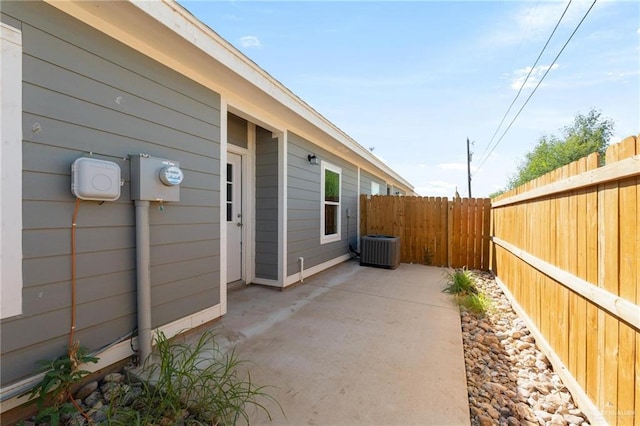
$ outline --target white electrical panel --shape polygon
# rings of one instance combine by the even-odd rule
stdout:
[[[74,196],[84,200],[107,201],[116,201],[120,196],[120,191],[121,171],[119,165],[113,162],[84,157],[75,160],[72,165],[72,176],[71,189]]]

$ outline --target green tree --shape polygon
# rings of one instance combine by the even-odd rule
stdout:
[[[538,143],[532,151],[526,154],[516,173],[509,179],[508,189],[514,188],[567,164],[577,160],[594,152],[598,152],[602,162],[610,139],[613,133],[614,124],[612,120],[604,117],[600,112],[592,109],[586,115],[578,114],[575,118],[573,124],[562,129],[562,137],[551,135],[541,137]]]

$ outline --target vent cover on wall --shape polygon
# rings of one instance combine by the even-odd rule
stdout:
[[[371,266],[390,269],[396,269],[400,263],[400,238],[395,236],[375,235],[369,235],[361,238],[361,248],[360,265],[365,266]]]

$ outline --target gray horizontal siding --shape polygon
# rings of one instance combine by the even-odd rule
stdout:
[[[182,161],[181,166],[185,172],[192,171],[198,171],[219,175],[219,161],[211,161],[219,158],[217,153],[213,156],[206,156],[182,150],[179,141],[174,141],[174,146],[170,147],[160,146],[154,141],[137,140],[125,135],[120,135],[85,127],[81,124],[63,122],[27,113],[23,113],[23,167],[27,170],[33,170],[63,174],[68,173],[68,164],[78,157],[78,146],[82,147],[84,153],[92,152],[103,153],[106,146],[110,152],[117,153],[117,158],[108,158],[121,165],[122,177],[128,180],[129,176],[128,162],[118,158],[125,158],[129,155],[140,153],[152,153],[157,156],[157,151],[161,149],[164,157],[172,159],[180,157]],[[183,186],[192,187],[191,179],[185,179]],[[42,130],[35,132],[31,129],[37,126]],[[35,151],[39,155],[30,155]]]
[[[69,70],[63,60],[74,61],[69,51],[69,55],[56,55],[56,65],[26,54],[23,63],[23,78],[30,83],[23,88],[24,95],[39,97],[44,103],[33,107],[29,112],[39,113],[43,116],[50,116],[56,113],[47,106],[46,100],[54,100],[53,96],[47,98],[45,91],[55,92],[65,96],[54,99],[59,102],[63,101],[71,105],[75,102],[81,102],[87,107],[104,108],[108,118],[115,116],[120,123],[124,118],[117,115],[135,113],[135,121],[144,120],[160,125],[169,132],[168,137],[178,136],[204,140],[205,146],[202,151],[207,152],[206,142],[211,135],[219,131],[219,127],[180,111],[173,110],[159,103],[166,101],[166,97],[174,95],[165,88],[164,100],[156,92],[153,96],[158,97],[157,101],[149,100],[147,94],[136,95],[122,89],[123,83],[118,81],[119,87],[114,87],[102,82],[84,76]],[[93,120],[94,115],[88,110],[80,122],[94,123],[96,130],[108,126],[110,122],[102,117],[98,120]],[[31,38],[50,40],[47,34],[34,30],[28,32],[29,36],[24,42],[29,43]],[[94,66],[102,66],[106,65],[93,56]],[[197,109],[206,106],[196,103],[191,107]],[[176,133],[174,129],[189,129]],[[186,146],[198,147],[191,142]],[[30,54],[39,54],[31,49]],[[157,135],[153,133],[153,139],[157,140]],[[71,46],[65,44],[70,51]],[[51,50],[46,49],[51,55]],[[61,109],[57,112],[65,111]]]
[[[53,336],[65,336],[68,331],[71,311],[68,307],[48,312],[38,316],[30,316],[18,321],[9,322],[3,325],[3,332],[2,347],[3,353],[21,349],[22,345],[21,340],[7,338],[16,334],[27,334],[34,343],[47,341]],[[108,301],[100,300],[79,304],[77,308],[76,318],[78,330],[86,330],[98,325],[105,324],[112,320],[129,315],[135,308],[135,298],[131,298],[129,294],[121,294],[108,297]],[[4,362],[3,354],[3,370],[8,369]],[[26,327],[27,333],[22,327]]]
[[[98,158],[113,161],[120,165],[124,183],[119,201],[102,203],[81,201],[77,224],[77,338],[91,350],[97,350],[130,333],[136,327],[135,215],[129,189],[129,155],[144,153],[179,161],[185,174],[180,203],[166,203],[161,211],[156,204],[150,209],[151,265],[153,325],[159,326],[218,304],[220,287],[219,278],[220,96],[213,92],[41,2],[2,2],[2,21],[23,29],[23,315],[0,321],[2,367],[0,381],[2,386],[33,374],[36,361],[62,355],[69,330],[71,262],[70,231],[74,202],[70,189],[70,168],[74,160],[91,152]]]
[[[190,147],[189,151],[201,155],[213,154],[213,148],[210,141],[196,135],[185,133],[178,129],[171,128],[160,122],[152,122],[146,119],[132,115],[133,111],[121,111],[110,109],[106,104],[94,104],[87,101],[26,83],[23,83],[23,95],[24,111],[31,114],[64,122],[70,122],[103,132],[114,133],[122,136],[127,135],[132,141],[137,140],[153,141],[156,146],[155,150],[160,150],[162,146],[181,145]],[[128,152],[123,154],[135,154],[136,151],[131,152],[132,146]],[[45,134],[46,130],[41,127],[40,133]],[[75,78],[74,74],[68,74],[68,78]],[[151,154],[158,156],[155,152]]]
[[[179,301],[180,305],[184,304],[183,309],[194,309],[188,308],[189,304],[195,307],[194,313],[210,307],[219,303],[219,295],[215,294],[210,291],[211,285],[217,281],[219,276],[218,271],[214,272],[198,275],[169,283],[155,286],[152,296],[152,304],[156,310],[175,310],[174,302]],[[183,291],[184,288],[189,288],[189,294]],[[157,323],[152,325],[156,327],[163,324]],[[212,260],[220,260],[216,258]]]
[[[123,294],[127,294],[131,293],[130,284],[135,278],[135,271],[131,270],[111,273],[108,277],[109,285],[101,285],[105,282],[106,276],[102,275],[92,277],[88,277],[77,280],[77,292],[76,296],[79,304],[102,300],[106,301],[113,296]],[[33,285],[23,290],[23,304],[30,307],[30,314],[34,316],[68,307],[71,294],[71,288],[67,280],[55,283],[47,283],[43,285]]]
[[[288,185],[287,239],[288,243],[287,258],[287,275],[291,275],[299,271],[298,257],[304,257],[306,269],[336,258],[348,253],[348,243],[356,241],[356,216],[358,190],[357,179],[357,167],[332,154],[325,151],[308,141],[294,134],[289,133],[288,142]],[[321,176],[321,167],[310,165],[306,156],[311,152],[315,153],[320,159],[342,168],[341,207],[341,241],[320,245]],[[348,221],[346,217],[346,209],[350,209],[354,217]]]
[[[228,114],[228,126],[227,137],[228,143],[242,148],[248,148],[248,132],[247,121],[239,117],[232,114]]]
[[[89,253],[78,253],[76,272],[78,278],[93,277],[116,272],[120,272],[133,269],[135,265],[135,249],[131,248],[126,250],[96,251]],[[61,256],[54,256],[23,259],[23,287],[28,288],[35,285],[41,285],[63,281],[69,282],[71,278],[70,256],[68,254]],[[23,312],[27,315],[29,314],[28,306],[24,306]],[[81,229],[76,232],[80,233]]]
[[[257,126],[256,131],[256,204],[255,249],[256,253],[255,268],[255,274],[257,278],[278,280],[278,140],[273,138],[271,132]]]

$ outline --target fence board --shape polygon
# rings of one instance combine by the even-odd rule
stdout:
[[[360,225],[361,235],[377,234],[396,235],[401,236],[401,261],[407,263],[419,263],[439,266],[464,267],[488,270],[489,264],[490,199],[456,199],[450,203],[446,197],[427,197],[369,196],[361,195],[361,220]]]
[[[633,410],[636,422],[640,422],[640,334],[636,329],[635,342],[636,340],[635,355],[635,409]],[[640,177],[636,177],[636,184],[636,250],[640,253]],[[635,300],[637,305],[640,305],[640,261],[636,260],[635,264],[636,290]],[[636,142],[636,153],[640,155],[640,135],[639,135]],[[637,255],[635,259],[639,259]]]
[[[619,203],[618,182],[614,181],[603,185],[604,202],[606,206],[602,223],[604,238],[604,252],[600,254],[604,259],[603,281],[599,284],[607,290],[615,294],[619,294],[618,277],[618,267]],[[606,408],[602,413],[609,424],[616,425],[617,421],[618,403],[617,399],[618,377],[619,326],[617,318],[605,313],[604,330],[604,359],[603,404]],[[611,165],[619,160],[620,145],[612,145],[607,149],[606,158],[606,164]]]
[[[587,334],[588,327],[587,310],[587,302],[585,298],[571,293],[574,300],[574,310],[570,314],[570,319],[573,325],[572,332],[570,339],[574,344],[569,347],[573,350],[574,362],[574,368],[570,371],[574,371],[575,378],[582,387],[586,389],[586,380]],[[576,236],[576,257],[575,274],[580,278],[587,280],[587,208],[587,190],[581,189],[577,191],[575,211],[576,226],[575,230]],[[577,162],[576,174],[586,172],[587,170],[587,162],[585,157]]]
[[[568,198],[569,207],[568,212],[568,256],[567,269],[572,275],[577,275],[578,228],[577,219],[578,212],[577,209],[578,196],[576,191],[574,196]],[[579,327],[583,325],[578,313],[579,309],[578,306],[580,296],[572,292],[567,292],[568,306],[568,327],[567,342],[576,342],[579,338]],[[577,368],[579,352],[577,345],[567,344],[567,348],[568,356],[567,360],[569,369],[577,372]],[[574,162],[569,165],[569,176],[577,175],[578,162]]]
[[[482,242],[482,259],[481,264],[489,266],[491,261],[490,256],[490,246],[491,224],[491,199],[484,199],[482,208],[483,214],[483,226],[482,231],[483,235]]]
[[[492,205],[492,221],[495,258],[494,271],[553,350],[552,358],[560,364],[555,367],[561,375],[566,375],[578,402],[586,407],[596,422],[604,420],[612,425],[635,425],[640,423],[640,219],[640,137],[631,137],[607,149],[605,166],[599,167],[597,153],[552,172],[495,199]]]
[[[635,419],[637,423],[640,422],[640,334],[636,332],[635,365],[635,408],[633,411],[635,414]],[[640,175],[636,179],[636,250],[640,252]],[[640,262],[636,260],[635,264],[636,290],[635,300],[637,305],[640,305]],[[636,139],[636,155],[640,155],[640,134]],[[637,255],[635,259],[639,259]]]
[[[437,251],[437,246],[434,242],[437,238],[437,232],[442,225],[438,223],[438,218],[434,211],[438,200],[434,198],[426,198],[422,199],[419,199],[418,211],[413,213],[425,219],[427,225],[423,231],[425,233],[422,237],[423,256],[416,260],[417,263],[438,264],[435,258]]]
[[[628,300],[635,300],[638,285],[637,260],[640,255],[637,219],[639,212],[638,207],[638,178],[633,178],[619,182],[619,201],[620,217],[619,221],[620,249],[619,257],[620,291],[620,296]],[[638,333],[626,324],[620,322],[619,329],[618,398],[618,425],[633,425],[633,417],[627,414],[635,411],[635,357],[640,357],[640,353],[636,353],[636,341]],[[637,154],[635,138],[627,138],[620,145],[619,158],[622,159],[631,157]]]

